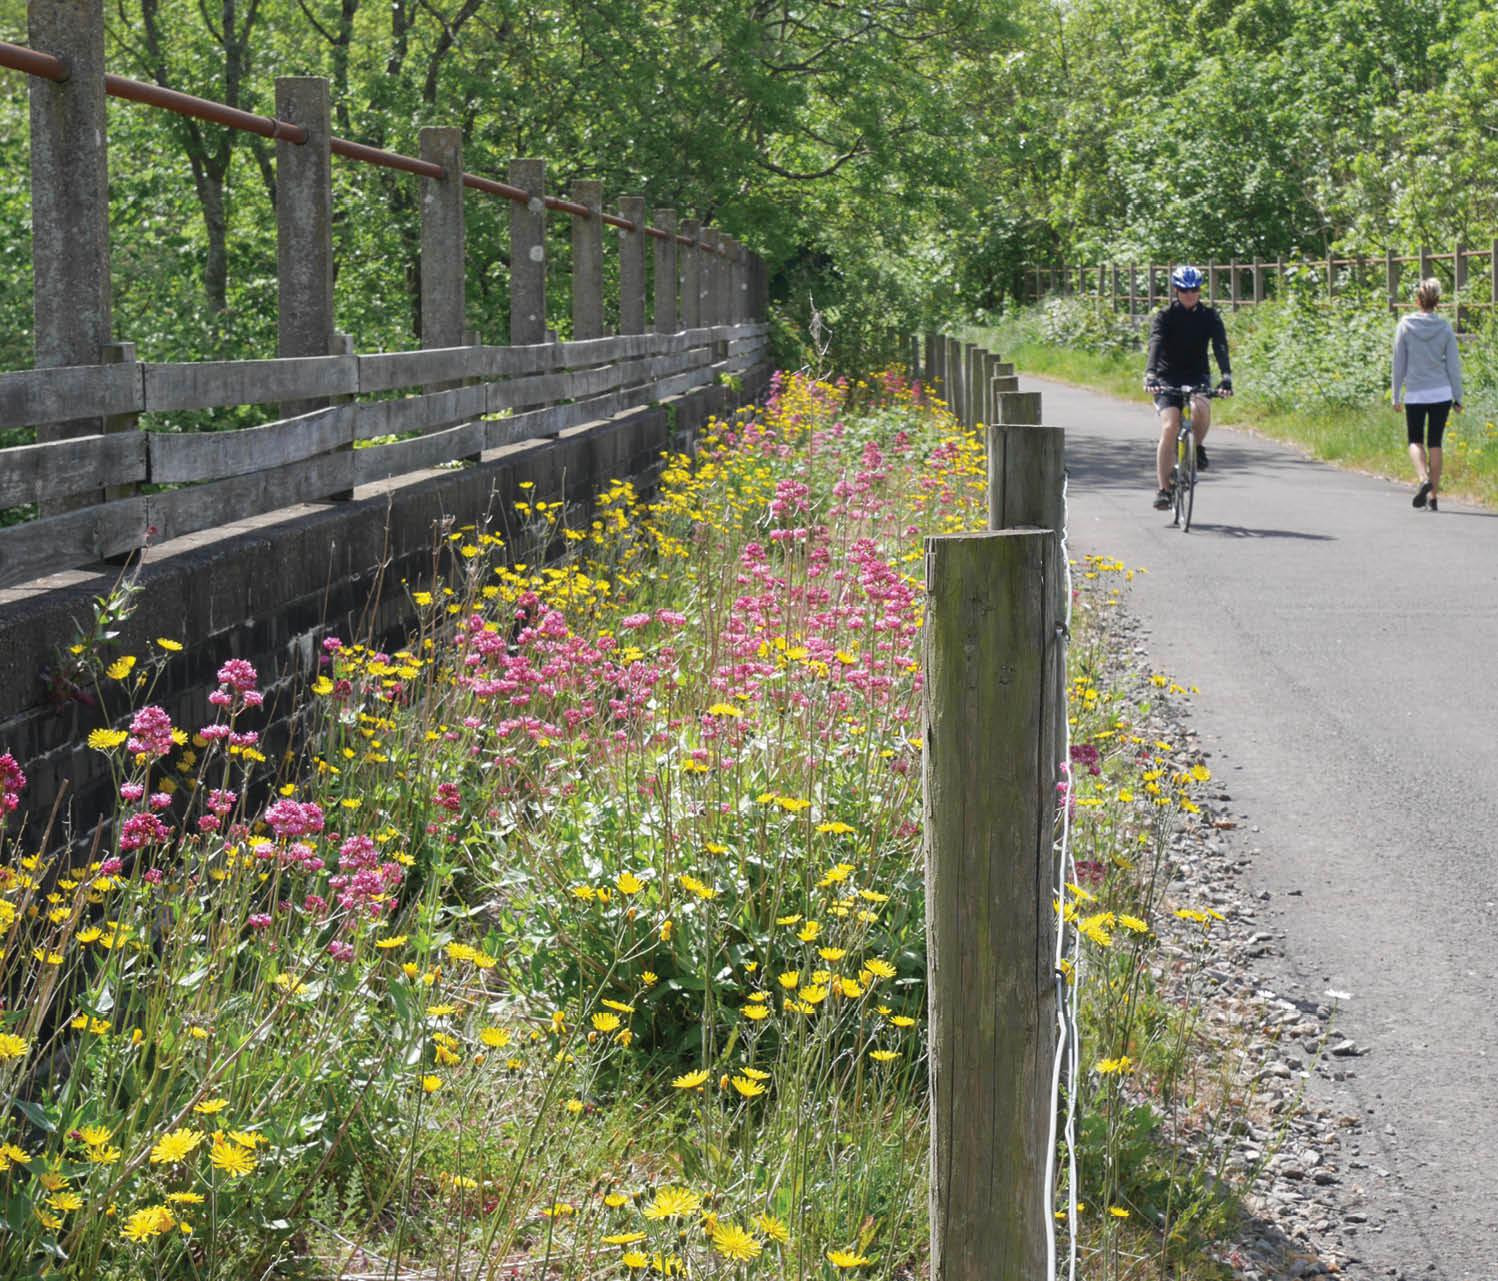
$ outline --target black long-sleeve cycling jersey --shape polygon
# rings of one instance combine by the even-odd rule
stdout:
[[[1170,306],[1156,313],[1152,323],[1144,381],[1174,386],[1204,385],[1210,382],[1208,351],[1209,343],[1221,374],[1230,378],[1228,345],[1224,324],[1216,309],[1200,303],[1189,310],[1174,300]]]

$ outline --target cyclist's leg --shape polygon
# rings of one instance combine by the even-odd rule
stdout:
[[[1193,396],[1193,413],[1192,417],[1193,431],[1198,445],[1203,443],[1210,427],[1210,400],[1204,396]]]
[[[1167,404],[1159,407],[1160,435],[1157,450],[1157,487],[1161,490],[1170,489],[1171,473],[1175,463],[1176,447],[1176,437],[1180,427],[1181,411],[1180,406]]]

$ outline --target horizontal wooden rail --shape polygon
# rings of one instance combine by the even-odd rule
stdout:
[[[354,486],[401,476],[490,450],[600,422],[672,398],[763,362],[770,348],[766,323],[746,323],[524,347],[470,347],[316,358],[58,368],[0,375],[0,424],[27,425],[32,414],[88,417],[346,396],[325,408],[250,428],[182,433],[132,429],[0,450],[0,508],[143,484],[178,486],[164,492],[128,495],[0,529],[0,587],[128,552],[150,540],[158,542],[350,492]],[[458,380],[467,384],[390,399],[356,400],[351,397]],[[356,448],[354,443],[386,436],[404,439]]]

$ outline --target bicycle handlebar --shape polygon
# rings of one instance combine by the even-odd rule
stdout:
[[[1153,394],[1160,394],[1173,393],[1191,396],[1200,395],[1207,398],[1221,398],[1227,394],[1221,387],[1214,387],[1209,384],[1201,385],[1185,385],[1177,386],[1161,383],[1154,383],[1149,386],[1148,390]]]

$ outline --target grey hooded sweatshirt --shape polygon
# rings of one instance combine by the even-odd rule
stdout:
[[[1402,318],[1397,325],[1393,348],[1392,396],[1395,403],[1401,403],[1420,392],[1450,386],[1453,401],[1459,403],[1463,401],[1461,362],[1455,334],[1447,320],[1433,312],[1418,311]]]

